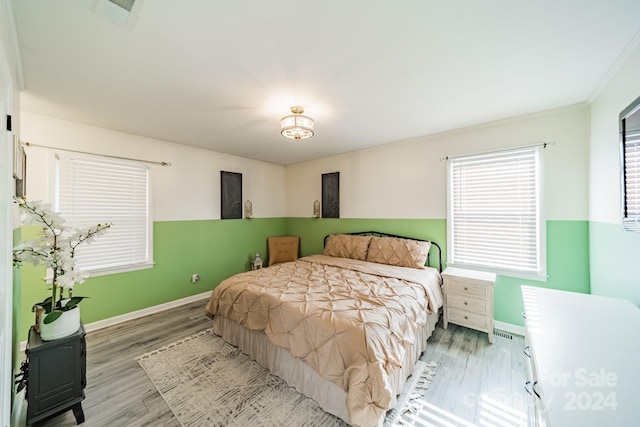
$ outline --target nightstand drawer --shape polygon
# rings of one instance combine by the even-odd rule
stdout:
[[[488,333],[489,343],[493,343],[493,287],[496,277],[495,273],[471,270],[453,267],[448,267],[442,274],[444,286],[444,296],[443,325],[446,330],[449,322]]]
[[[487,300],[460,295],[452,294],[447,294],[447,306],[460,309],[465,311],[469,311],[484,314],[488,313],[489,309],[489,305]]]
[[[463,296],[473,296],[486,299],[487,297],[487,287],[485,286],[475,284],[471,284],[451,278],[447,278],[446,285],[448,295],[455,294]]]
[[[486,315],[482,314],[472,313],[461,310],[455,308],[447,307],[447,312],[449,321],[453,323],[472,328],[477,329],[483,330],[487,330],[488,326],[487,324],[488,318]]]

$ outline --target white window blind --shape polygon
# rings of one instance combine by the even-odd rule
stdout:
[[[623,186],[624,186],[623,214],[622,225],[625,230],[640,232],[640,130],[626,131],[625,135],[624,144]]]
[[[542,258],[540,190],[540,146],[476,155],[457,157],[449,160],[449,204],[448,208],[449,264],[539,275],[545,274]]]
[[[110,222],[114,225],[105,233],[86,245],[79,245],[77,252],[78,267],[89,271],[118,269],[151,263],[150,247],[149,189],[148,168],[143,163],[119,161],[96,157],[73,157],[59,156],[57,163],[57,209],[70,225],[81,227],[87,227],[101,223]]]

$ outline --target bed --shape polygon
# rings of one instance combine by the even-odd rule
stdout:
[[[421,240],[375,232],[358,233],[326,236],[323,253],[235,275],[221,282],[214,290],[206,307],[206,314],[213,319],[214,332],[237,347],[302,393],[316,401],[326,411],[353,425],[366,427],[381,425],[388,410],[394,407],[396,400],[435,327],[443,300],[441,289],[441,254],[438,244]],[[439,269],[428,267],[431,247],[438,254]]]

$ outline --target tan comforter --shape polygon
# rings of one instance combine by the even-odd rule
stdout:
[[[220,315],[229,318],[250,329],[264,332],[274,344],[288,349],[294,357],[300,358],[313,367],[323,379],[335,383],[347,392],[346,404],[352,423],[362,426],[374,426],[395,400],[387,379],[399,368],[405,352],[413,343],[426,320],[427,310],[435,313],[442,304],[443,298],[440,289],[440,276],[436,269],[416,269],[390,266],[343,258],[314,255],[299,260],[233,276],[216,287],[205,309],[210,316]]]

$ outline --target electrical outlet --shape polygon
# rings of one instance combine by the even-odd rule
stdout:
[[[193,274],[191,277],[191,282],[194,283],[198,282],[200,279],[200,278],[199,274]]]

